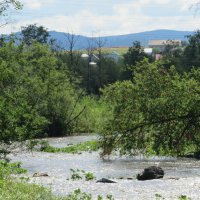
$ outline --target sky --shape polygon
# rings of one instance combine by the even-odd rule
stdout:
[[[30,24],[35,24],[45,26],[48,30],[52,30],[62,32],[68,32],[88,36],[94,36],[97,34],[102,36],[127,34],[160,29],[180,30],[189,31],[200,29],[200,8],[197,12],[193,5],[199,0],[21,0],[24,6],[22,10],[17,12],[13,12],[11,17],[12,19],[12,23],[0,29],[0,33],[8,33],[20,31],[22,26],[26,26]]]

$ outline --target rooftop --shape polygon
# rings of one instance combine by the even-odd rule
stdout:
[[[161,46],[168,45],[176,45],[181,46],[181,40],[150,40],[149,42],[149,46],[153,46],[156,45],[157,47],[157,45]]]

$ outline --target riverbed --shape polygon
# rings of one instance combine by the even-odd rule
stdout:
[[[159,157],[146,158],[142,156],[132,157],[121,157],[113,155],[109,159],[103,160],[99,157],[99,152],[86,152],[79,154],[53,153],[37,152],[29,152],[21,151],[9,156],[13,162],[19,161],[23,163],[23,167],[29,171],[28,175],[30,183],[37,183],[50,188],[56,194],[64,196],[79,188],[84,192],[91,193],[95,199],[99,195],[105,196],[108,194],[112,195],[115,199],[137,200],[148,200],[159,199],[158,196],[169,200],[178,199],[182,194],[195,200],[200,199],[200,161],[189,159],[182,159]],[[136,180],[136,174],[142,171],[146,167],[155,165],[164,168],[165,174],[164,179],[145,181],[140,181]],[[63,147],[73,143],[77,143],[89,140],[95,140],[97,136],[74,136],[76,137],[56,138],[52,138],[48,139],[51,145],[57,147]],[[70,169],[79,169],[91,172],[95,175],[96,179],[91,181],[79,180],[74,181],[70,179],[71,175]],[[108,178],[118,183],[105,184],[103,183],[96,183],[96,180],[102,178]],[[35,172],[46,173],[50,176],[47,177],[32,177]]]

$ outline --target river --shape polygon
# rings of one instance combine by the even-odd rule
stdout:
[[[26,152],[22,151],[9,156],[13,162],[19,161],[23,163],[23,167],[29,171],[28,175],[30,183],[36,183],[50,188],[56,194],[65,196],[66,195],[78,188],[85,192],[90,193],[95,197],[99,195],[107,196],[105,195],[110,194],[116,199],[139,200],[147,199],[145,200],[157,199],[156,194],[160,195],[166,199],[178,199],[182,194],[193,199],[200,199],[200,161],[189,159],[164,158],[158,157],[146,158],[142,156],[132,157],[125,157],[111,156],[110,159],[104,160],[101,159],[98,152],[85,152],[81,154],[52,153],[38,152]],[[135,178],[137,173],[141,172],[145,168],[154,165],[164,168],[165,174],[164,179],[145,181],[137,181]],[[55,138],[48,138],[49,142],[52,146],[59,147],[63,147],[72,144],[90,140],[95,140],[97,136],[73,136],[75,137]],[[93,172],[96,178],[96,180],[90,181],[86,181],[82,180],[74,181],[70,179],[70,169],[81,169],[87,172]],[[118,182],[111,184],[96,183],[96,181],[101,178],[108,178]],[[48,173],[49,177],[32,177],[32,175],[37,172],[43,172]],[[128,178],[133,178],[133,180],[129,180]]]

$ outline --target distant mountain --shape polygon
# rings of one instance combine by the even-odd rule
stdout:
[[[165,30],[156,30],[152,31],[148,31],[139,33],[127,34],[126,35],[108,36],[102,37],[102,40],[106,40],[105,47],[116,47],[131,46],[134,40],[135,41],[140,41],[143,46],[148,46],[148,41],[151,40],[181,40],[185,41],[187,40],[186,36],[194,34],[194,32],[190,31],[185,31]],[[56,39],[59,45],[65,49],[68,49],[68,46],[66,37],[66,33],[53,31],[48,32],[50,33],[51,38],[52,38]],[[74,36],[77,38],[78,36],[78,40],[76,44],[76,49],[84,49],[88,47],[88,40],[91,38],[85,36],[79,35]]]

